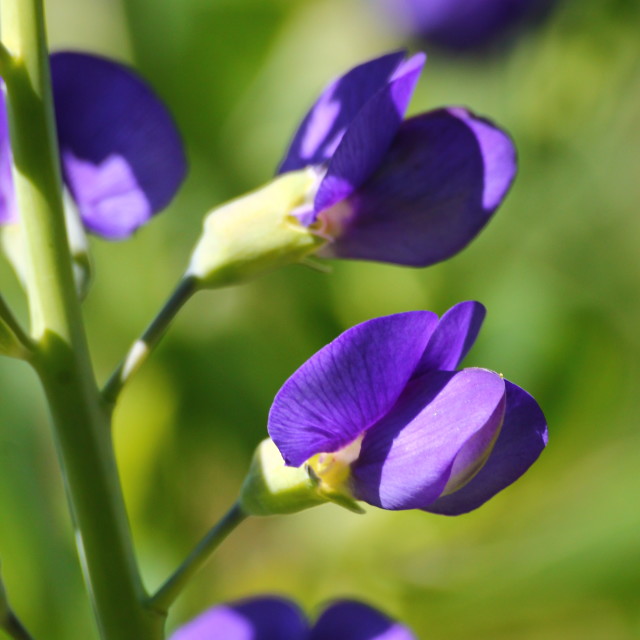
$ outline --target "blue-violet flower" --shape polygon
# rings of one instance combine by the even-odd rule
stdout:
[[[269,417],[268,431],[288,466],[306,465],[326,494],[338,491],[384,509],[419,509],[453,516],[473,510],[520,477],[537,458],[547,443],[547,425],[541,409],[529,394],[497,373],[479,368],[456,370],[475,340],[486,312],[481,303],[469,301],[454,306],[440,319],[430,311],[413,311],[370,320],[349,329],[313,356],[287,380],[275,398]]]
[[[348,600],[336,601],[326,608],[314,624],[310,625],[298,607],[287,599],[271,596],[262,596],[230,604],[215,606],[179,629],[171,636],[171,640],[417,640],[408,628],[392,620],[372,607],[357,601]]]
[[[439,109],[402,121],[425,60],[421,53],[406,59],[403,51],[386,55],[355,67],[329,85],[304,118],[279,168],[279,173],[307,169],[315,174],[315,184],[304,203],[294,213],[303,224],[311,226],[329,242],[317,252],[320,256],[372,260],[415,266],[426,266],[451,257],[469,243],[486,224],[507,193],[516,173],[515,149],[508,135],[491,123],[462,108]]]
[[[88,230],[109,239],[120,239],[129,235],[167,205],[175,194],[186,174],[186,161],[180,136],[168,110],[144,81],[130,69],[118,63],[97,56],[72,52],[60,52],[51,55],[50,60],[54,105],[63,179],[77,205],[81,219]],[[0,223],[15,222],[17,218],[11,171],[11,152],[4,96],[0,95]]]

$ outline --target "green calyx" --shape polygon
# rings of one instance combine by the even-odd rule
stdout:
[[[356,513],[364,512],[353,498],[340,491],[328,491],[316,473],[307,465],[296,468],[287,466],[276,446],[270,439],[265,439],[257,448],[248,473],[241,490],[239,502],[242,510],[248,515],[261,516],[294,513],[331,501]]]
[[[261,188],[211,211],[205,219],[203,232],[193,253],[186,275],[197,280],[200,288],[213,288],[238,283],[285,265],[299,261],[322,246],[326,241],[315,234],[312,229],[301,224],[293,213],[311,202],[317,178],[312,170],[301,170],[279,176]]]

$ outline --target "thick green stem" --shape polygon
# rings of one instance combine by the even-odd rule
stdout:
[[[90,361],[79,302],[75,290],[61,198],[58,152],[56,141],[44,24],[42,0],[0,0],[0,19],[3,43],[12,56],[12,63],[4,78],[7,88],[11,140],[14,158],[14,182],[21,223],[24,227],[28,288],[35,353],[33,360],[49,400],[66,487],[76,527],[79,550],[101,635],[104,640],[158,640],[163,637],[163,617],[145,606],[145,595],[136,563],[109,432],[109,412],[101,400]]]
[[[103,389],[103,399],[109,405],[114,405],[119,394],[129,379],[142,365],[160,341],[178,312],[198,289],[197,281],[193,277],[185,276],[180,282],[159,313],[149,325],[141,336],[131,347],[125,358],[116,368]]]
[[[248,515],[236,503],[225,515],[201,540],[181,565],[149,601],[152,606],[160,612],[166,612],[171,605],[179,595],[192,577],[207,561],[212,553],[233,530],[246,519]]]

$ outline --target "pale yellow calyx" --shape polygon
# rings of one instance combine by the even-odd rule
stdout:
[[[312,201],[317,185],[317,172],[311,168],[280,175],[261,188],[211,211],[205,219],[203,232],[195,249],[186,275],[195,278],[202,287],[217,287],[236,283],[288,264],[299,261],[326,243],[313,230],[300,222],[296,214],[312,206]]]

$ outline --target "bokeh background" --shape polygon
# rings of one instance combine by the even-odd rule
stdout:
[[[200,293],[183,312],[155,355],[126,391],[117,414],[116,438],[131,520],[148,586],[157,587],[234,499],[255,446],[265,435],[266,418],[273,394],[299,364],[345,328],[373,316],[415,309],[444,310],[461,299],[480,299],[489,309],[485,327],[466,363],[494,369],[534,393],[549,419],[550,445],[537,464],[516,484],[474,513],[456,518],[370,510],[360,517],[330,505],[285,518],[255,519],[244,524],[192,583],[170,617],[171,628],[215,602],[266,592],[292,596],[312,615],[323,602],[340,595],[363,599],[406,621],[422,639],[626,640],[640,637],[640,9],[637,0],[560,0],[548,19],[482,51],[453,52],[406,36],[368,0],[47,0],[51,46],[103,53],[136,66],[168,102],[185,137],[191,167],[189,177],[174,204],[132,239],[118,244],[94,239],[95,281],[84,306],[96,368],[104,379],[172,289],[199,233],[202,215],[211,207],[269,180],[299,119],[328,80],[357,62],[398,47],[425,48],[430,57],[411,107],[412,114],[443,105],[462,104],[497,121],[513,135],[519,151],[520,173],[511,194],[488,227],[468,249],[448,262],[421,271],[368,263],[332,262],[330,275],[295,265],[238,288]],[[0,559],[12,603],[37,637],[55,640],[95,638],[88,600],[84,593],[46,410],[37,381],[26,365],[4,360],[0,366]],[[24,302],[10,269],[0,265],[2,293],[24,314]]]

